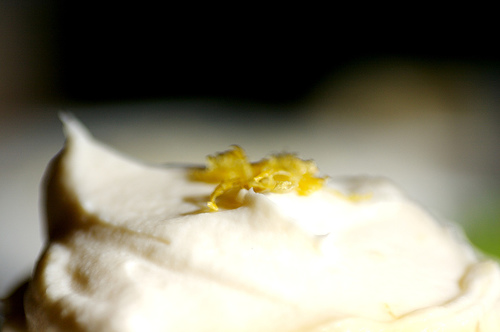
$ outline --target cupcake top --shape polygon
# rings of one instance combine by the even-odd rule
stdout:
[[[500,327],[500,269],[496,262],[479,257],[454,226],[439,222],[400,192],[394,185],[385,179],[360,177],[334,179],[320,175],[314,163],[290,154],[274,155],[252,164],[239,146],[210,157],[207,167],[164,166],[148,165],[123,156],[93,139],[77,120],[67,115],[62,118],[68,142],[47,170],[45,186],[47,246],[38,264],[25,301],[28,325],[33,331],[373,331],[498,331]]]

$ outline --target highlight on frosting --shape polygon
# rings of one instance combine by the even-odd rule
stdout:
[[[301,159],[293,154],[287,153],[272,155],[270,157],[254,163],[249,162],[244,150],[236,144],[233,149],[216,155],[208,156],[207,168],[193,171],[192,176],[195,180],[218,184],[210,196],[207,206],[212,210],[217,211],[218,207],[216,203],[217,198],[234,189],[252,189],[256,192],[288,193],[294,191],[300,195],[308,195],[322,188],[326,179],[317,175],[319,171],[314,161]]]

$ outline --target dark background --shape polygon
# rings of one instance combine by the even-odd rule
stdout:
[[[23,102],[55,101],[69,103],[94,103],[156,99],[189,99],[198,98],[237,101],[245,103],[287,104],[299,102],[325,80],[333,77],[344,68],[370,61],[404,59],[437,64],[455,62],[498,70],[499,58],[493,41],[486,33],[493,33],[486,18],[475,23],[459,17],[453,22],[444,21],[443,17],[430,11],[423,16],[414,10],[412,17],[405,11],[388,12],[378,8],[385,15],[375,14],[370,7],[355,11],[338,6],[333,9],[319,8],[274,8],[240,3],[240,8],[207,6],[187,4],[183,7],[145,1],[128,3],[99,1],[3,1],[0,10],[0,59],[4,67],[0,80],[0,96],[4,101]]]
[[[183,12],[151,9],[147,7],[121,6],[119,15],[109,6],[97,12],[90,7],[66,4],[58,9],[57,49],[60,57],[60,81],[65,95],[76,100],[134,99],[176,97],[201,97],[224,98],[270,103],[288,103],[300,100],[324,80],[343,68],[356,63],[394,57],[433,62],[448,61],[466,62],[481,66],[492,66],[498,58],[478,42],[475,49],[467,49],[476,42],[461,34],[462,41],[456,44],[451,40],[454,36],[438,35],[426,41],[397,29],[389,33],[381,27],[373,27],[367,22],[366,28],[343,28],[339,22],[316,26],[301,20],[274,21],[272,16],[269,20],[236,18],[221,23],[219,15],[212,19],[195,15],[185,17]],[[177,19],[175,15],[180,15],[185,19]]]

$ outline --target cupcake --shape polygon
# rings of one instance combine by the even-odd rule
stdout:
[[[95,140],[75,118],[65,115],[63,119],[67,140],[64,148],[49,165],[45,179],[46,244],[23,297],[27,331],[237,331],[428,332],[496,332],[500,330],[500,268],[496,262],[478,254],[464,238],[455,225],[439,221],[409,199],[391,181],[380,178],[358,177],[329,178],[320,174],[314,162],[289,154],[274,155],[252,163],[238,145],[208,158],[207,167],[163,166],[150,165],[126,157]]]

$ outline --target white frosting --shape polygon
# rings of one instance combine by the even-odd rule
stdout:
[[[75,119],[65,117],[66,147],[52,164],[47,174],[47,224],[49,243],[37,267],[26,300],[28,324],[32,331],[330,331],[340,332],[383,331],[498,332],[500,328],[500,268],[495,262],[477,258],[469,245],[458,236],[455,228],[437,223],[431,216],[406,198],[389,182],[379,179],[357,178],[331,181],[327,187],[309,196],[290,194],[257,194],[243,189],[239,194],[240,208],[205,213],[203,206],[215,186],[189,180],[187,168],[150,166],[126,158],[95,141]],[[371,198],[355,202],[345,198],[350,193],[369,194]]]

